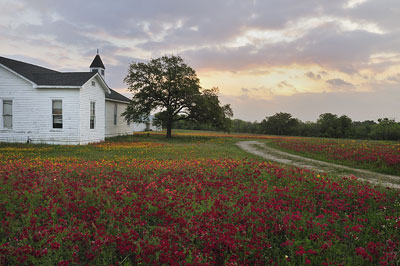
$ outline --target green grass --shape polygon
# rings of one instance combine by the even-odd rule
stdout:
[[[116,148],[105,148],[95,144],[83,145],[60,145],[26,144],[0,143],[0,151],[3,156],[8,158],[13,157],[32,157],[44,159],[59,158],[61,157],[68,158],[72,157],[84,160],[117,159],[123,158],[132,159],[144,159],[167,160],[171,159],[176,160],[182,159],[219,158],[231,158],[235,159],[246,158],[259,158],[245,152],[234,144],[240,139],[232,138],[224,138],[209,136],[198,136],[176,135],[172,138],[168,139],[162,134],[135,134],[133,135],[116,137],[107,139],[105,143],[122,143]],[[130,147],[129,143],[153,143],[164,145],[153,147]],[[124,148],[124,143],[129,144]]]

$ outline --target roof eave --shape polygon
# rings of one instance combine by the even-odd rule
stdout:
[[[52,85],[36,85],[35,88],[42,89],[50,89],[54,88],[71,89],[79,89],[83,87],[81,86],[68,86]]]
[[[109,101],[122,103],[129,104],[129,101],[125,101],[108,98],[105,98],[106,101]]]
[[[35,87],[38,85],[32,81],[24,76],[11,69],[4,65],[0,63],[0,67],[1,65],[2,67],[16,75],[22,79],[30,83]]]

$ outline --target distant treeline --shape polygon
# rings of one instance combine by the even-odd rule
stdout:
[[[297,118],[293,118],[290,113],[284,113],[280,112],[272,116],[267,117],[260,122],[250,122],[237,119],[226,121],[229,132],[244,133],[266,134],[275,135],[297,136],[316,137],[339,138],[365,139],[384,140],[400,140],[400,123],[394,120],[386,118],[378,119],[378,121],[367,120],[362,122],[356,121],[352,121],[347,115],[338,116],[331,113],[327,113],[321,114],[316,122],[303,122]],[[194,123],[189,121],[180,121],[174,124],[174,128],[179,129],[204,130],[217,130],[210,125]]]

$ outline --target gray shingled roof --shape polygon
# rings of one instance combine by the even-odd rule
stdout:
[[[42,74],[54,74],[61,73],[56,71],[41,67],[23,62],[3,57],[0,57],[0,63],[26,78],[30,80],[35,83],[36,83],[36,77],[41,75]]]
[[[110,88],[111,94],[106,94],[106,99],[116,100],[118,101],[129,102],[130,100],[130,99],[126,97],[111,89]]]
[[[97,54],[92,62],[90,66],[90,68],[101,68],[105,69],[105,67],[99,55]]]
[[[49,69],[35,65],[11,59],[0,56],[0,64],[1,64],[14,71],[29,80],[33,82],[39,86],[81,86],[85,84],[88,80],[94,76],[98,72],[60,72]],[[111,89],[111,94],[106,94],[106,98],[108,99],[120,101],[129,102],[129,99],[126,97]],[[98,56],[96,54],[95,60]]]
[[[81,86],[84,84],[97,73],[93,72],[64,72],[62,73],[54,73],[38,74],[33,74],[34,80],[33,80],[36,84],[40,85],[49,86]]]
[[[81,86],[84,84],[92,77],[97,73],[93,72],[60,72],[49,69],[35,65],[3,57],[0,57],[0,63],[24,77],[38,85],[47,86]]]

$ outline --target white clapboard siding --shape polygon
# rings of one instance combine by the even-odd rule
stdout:
[[[114,136],[132,134],[133,132],[133,124],[128,125],[124,118],[122,114],[125,110],[127,106],[127,104],[110,100],[106,100],[106,132],[105,130],[106,137],[110,137]],[[114,109],[116,104],[117,106],[117,123],[118,124],[114,125]]]
[[[79,89],[40,89],[34,88],[33,84],[27,81],[21,77],[0,66],[0,141],[9,142],[27,142],[28,139],[34,143],[65,144],[80,144],[78,131],[79,119]],[[57,99],[62,100],[63,106],[63,129],[52,129],[52,99]],[[13,129],[3,129],[2,100],[12,100],[13,116]]]
[[[95,76],[83,85],[80,91],[80,107],[79,111],[80,115],[80,124],[79,128],[80,144],[84,144],[102,141],[104,141],[105,135],[105,91],[100,82],[99,81],[99,77]],[[95,128],[90,130],[90,102],[95,101]],[[95,86],[92,85],[92,81],[95,81]]]

